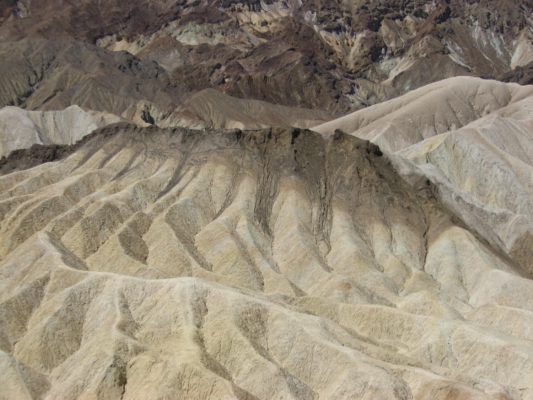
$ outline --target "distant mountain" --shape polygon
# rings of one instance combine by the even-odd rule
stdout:
[[[95,3],[91,1],[68,3],[58,0],[21,0],[15,5],[9,1],[0,28],[0,37],[3,42],[38,36],[48,38],[65,37],[117,51],[126,50],[142,61],[133,61],[138,64],[154,61],[169,74],[164,86],[181,87],[181,93],[213,88],[236,97],[262,100],[282,105],[320,109],[339,114],[394,97],[431,82],[459,75],[498,77],[533,61],[533,5],[530,0],[506,1],[495,0],[469,1],[460,0],[410,1],[232,1],[159,1],[133,0],[126,5],[118,0]]]

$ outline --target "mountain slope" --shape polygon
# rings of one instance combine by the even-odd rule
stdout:
[[[288,0],[271,1],[247,0],[158,1],[132,0],[126,5],[117,0],[96,3],[86,0],[71,3],[60,0],[7,1],[4,18],[0,20],[0,39],[13,42],[28,38],[66,38],[116,51],[128,51],[144,61],[155,61],[171,75],[172,83],[193,93],[210,87],[236,97],[260,100],[287,106],[321,109],[340,114],[397,96],[432,82],[459,75],[500,77],[533,62],[532,4],[530,0],[509,1],[489,0],[475,1],[451,0],[390,2],[383,0],[362,1]]]
[[[427,138],[452,130],[461,128],[471,122],[511,104],[533,95],[533,86],[524,86],[470,77],[457,77],[436,82],[389,101],[355,112],[314,127],[315,131],[325,134],[333,134],[336,128],[374,142],[387,151],[396,152]]]
[[[533,97],[533,87],[508,84],[469,77],[460,77],[434,83],[393,100],[356,112],[313,128],[326,135],[330,135],[338,128],[355,136],[373,141],[378,144],[387,152],[397,154],[396,159],[401,166],[401,158],[406,158],[421,166],[414,176],[424,175],[438,187],[440,199],[462,217],[472,229],[476,230],[496,247],[508,254],[530,275],[533,270],[533,180],[533,165],[531,155],[533,151],[533,127],[531,117]],[[406,166],[406,174],[412,174],[411,167]]]
[[[424,179],[411,185],[401,178],[376,145],[339,133],[327,139],[309,131],[278,129],[247,132],[192,131],[116,126],[101,129],[63,152],[60,160],[1,176],[0,317],[0,353],[8,384],[1,387],[2,396],[26,398],[32,394],[57,400],[95,396],[130,399],[176,396],[204,399],[233,398],[356,398],[363,395],[391,399],[473,399],[530,398],[533,394],[533,348],[531,344],[532,284],[507,259],[490,248],[439,203]],[[18,153],[17,157],[30,156],[37,148]],[[6,162],[16,164],[13,154]]]
[[[28,111],[15,107],[7,107],[0,109],[0,158],[15,150],[28,148],[35,144],[74,144],[97,128],[120,122],[120,118],[111,114],[84,110],[77,106],[71,106],[63,110],[43,112],[37,111]]]
[[[533,95],[525,99],[498,110],[455,131],[448,132],[404,149],[400,154],[420,165],[430,174],[439,175],[452,184],[459,192],[468,194],[473,201],[488,209],[493,216],[484,215],[493,224],[507,251],[516,253],[527,270],[531,271],[533,224],[533,118]]]
[[[322,122],[329,120],[332,116],[324,111],[282,106],[256,100],[246,100],[232,97],[212,89],[205,89],[193,95],[177,107],[170,116],[159,122],[158,126],[177,126],[197,128],[240,129],[256,129],[281,126],[290,127],[308,128]]]
[[[0,0],[0,400],[264,399],[533,400],[533,86],[529,86],[533,62],[533,4],[531,0],[85,0]]]
[[[165,126],[214,127],[218,128],[237,127],[251,129],[272,126],[288,126],[309,127],[333,118],[331,114],[323,111],[276,105],[261,101],[235,98],[212,89],[206,89],[195,93],[187,90],[185,86],[173,83],[168,73],[152,61],[145,61],[124,52],[115,52],[104,50],[93,45],[79,43],[70,39],[26,39],[16,42],[0,43],[0,69],[3,73],[0,79],[0,106],[16,105],[31,110],[61,110],[73,104],[88,109],[115,114],[124,119],[140,125],[153,124]]]
[[[0,70],[2,74],[0,81],[0,105],[5,106],[13,105],[32,110],[60,110],[74,104],[86,109],[111,113],[136,122],[142,122],[143,112],[151,112],[155,115],[171,112],[180,98],[176,88],[171,87],[164,71],[154,63],[141,61],[129,54],[109,52],[96,47],[69,39],[26,39],[16,42],[0,42]]]

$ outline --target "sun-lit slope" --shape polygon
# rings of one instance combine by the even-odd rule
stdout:
[[[460,129],[442,134],[409,147],[398,154],[419,164],[428,174],[449,182],[457,192],[466,195],[471,203],[480,205],[477,210],[485,209],[480,216],[494,226],[494,232],[507,251],[516,253],[524,260],[533,259],[533,95],[469,124]]]
[[[314,127],[313,130],[325,134],[332,134],[337,129],[375,142],[386,151],[395,152],[428,138],[448,131],[460,128],[490,113],[529,96],[533,96],[533,86],[524,86],[470,77],[457,77],[444,80],[428,85],[404,95]]]
[[[511,254],[530,275],[533,271],[533,141],[533,86],[522,86],[466,77],[446,80],[427,86],[396,99],[357,112],[314,128],[325,135],[329,135],[336,129],[341,129],[361,138],[368,139],[378,144],[388,152],[396,152],[398,156],[413,161],[421,167],[414,175],[424,175],[438,187],[440,199],[462,216],[471,228],[476,230],[486,239],[506,253]],[[411,174],[413,169],[407,165],[406,173]]]
[[[331,115],[323,111],[277,105],[262,101],[236,98],[222,93],[214,89],[205,89],[195,94],[181,105],[167,118],[159,123],[159,126],[180,126],[194,128],[253,129],[272,127],[291,127],[308,128],[317,124],[331,119]]]
[[[101,127],[122,121],[119,117],[111,114],[84,110],[77,106],[71,106],[63,110],[42,112],[38,111],[29,111],[16,107],[7,107],[0,109],[0,157],[5,156],[14,150],[28,148],[35,144],[73,144],[94,130]]]
[[[40,396],[48,399],[103,398],[273,399],[365,398],[390,399],[533,399],[533,283],[444,209],[433,196],[434,187],[422,180],[411,185],[402,180],[376,145],[339,133],[327,139],[309,131],[275,129],[251,132],[188,131],[116,127],[105,128],[64,153],[67,158],[0,176],[0,363],[3,373],[0,397],[27,399]],[[16,153],[18,157],[37,157],[36,149]],[[19,160],[12,157],[6,161],[16,167]]]

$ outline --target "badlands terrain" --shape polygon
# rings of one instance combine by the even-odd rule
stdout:
[[[530,0],[340,1],[304,0],[130,1],[0,0],[0,400],[228,399],[533,400],[533,5]]]

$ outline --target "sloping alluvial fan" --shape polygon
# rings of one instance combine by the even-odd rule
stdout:
[[[117,125],[100,129],[76,145],[63,147],[54,161],[23,170],[21,160],[45,154],[43,146],[17,152],[2,161],[2,170],[19,169],[0,177],[0,366],[2,373],[0,397],[20,399],[169,399],[533,399],[533,284],[510,254],[496,250],[439,201],[439,189],[424,178],[405,180],[375,144],[338,132],[326,139],[314,132],[296,129],[272,129],[252,131],[198,131]]]

